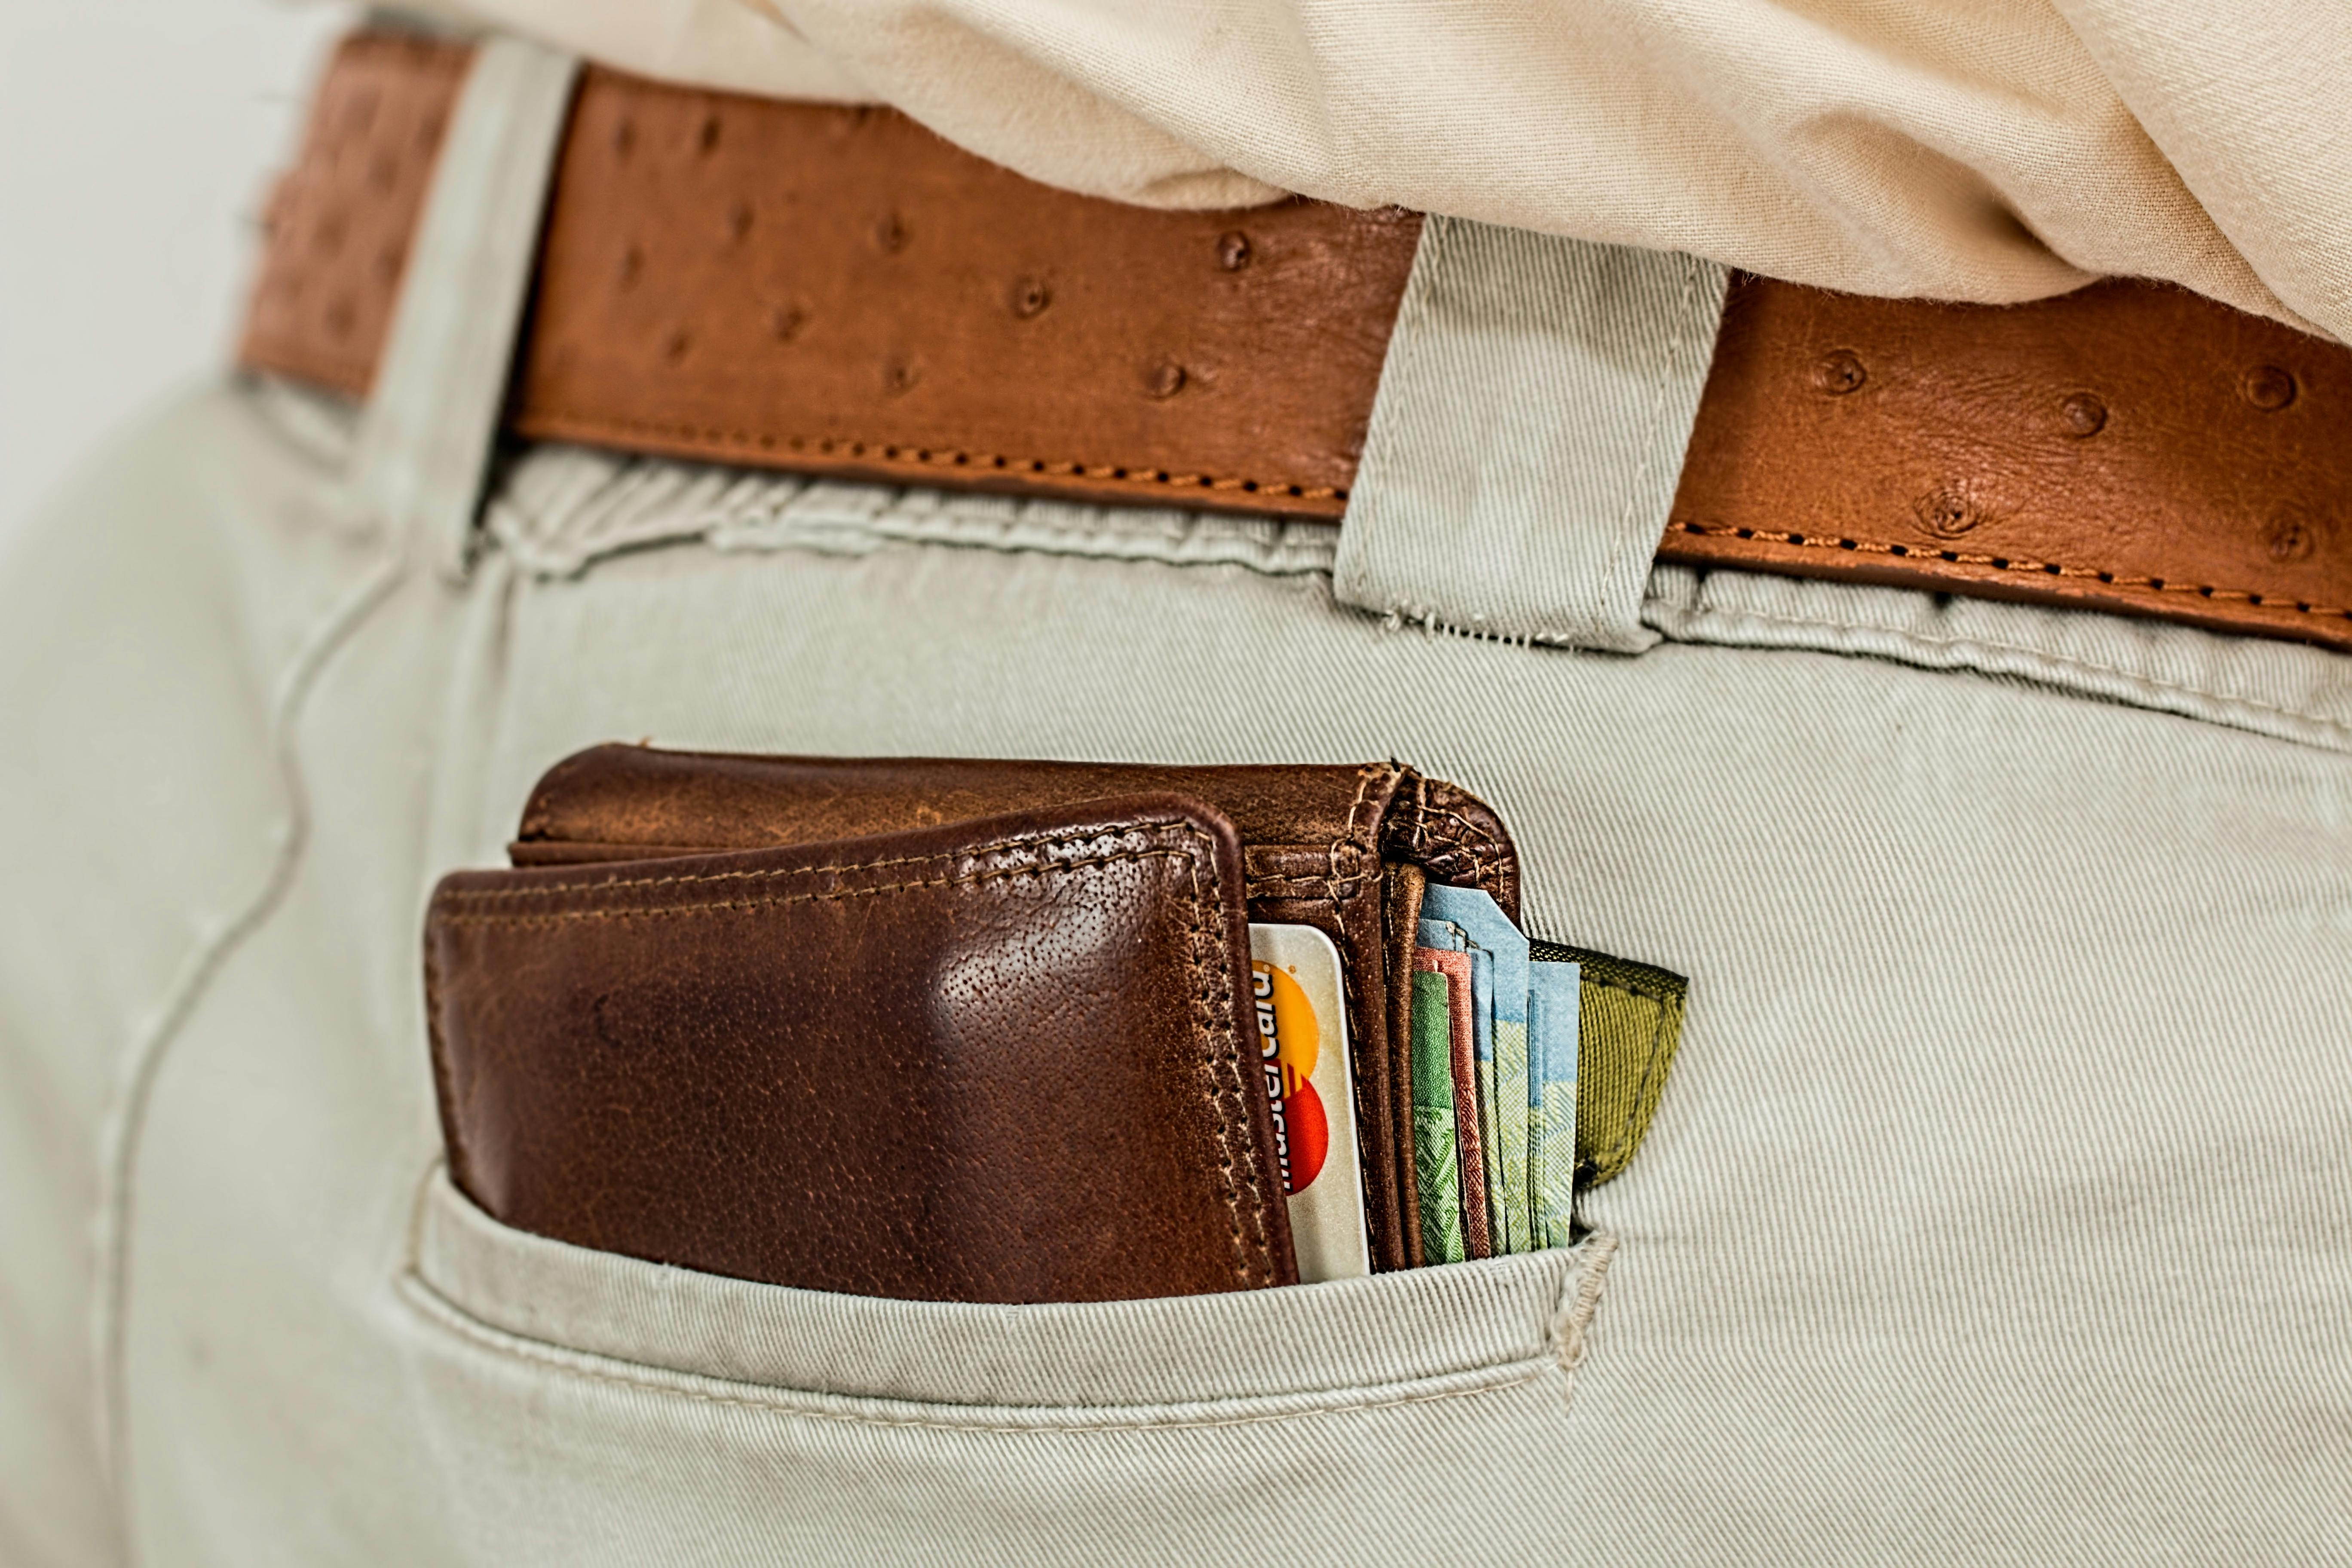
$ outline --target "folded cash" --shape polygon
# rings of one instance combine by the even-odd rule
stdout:
[[[1496,1105],[1493,1041],[1493,955],[1469,940],[1461,927],[1448,921],[1423,918],[1417,922],[1418,941],[1423,948],[1466,954],[1471,977],[1472,1087],[1475,1098],[1480,1173],[1477,1190],[1484,1205],[1484,1235],[1489,1238],[1489,1250],[1481,1254],[1475,1235],[1472,1238],[1472,1256],[1489,1256],[1507,1248],[1504,1244],[1503,1160]],[[1464,1202],[1471,1203],[1470,1184],[1465,1174]],[[1457,1078],[1457,1102],[1464,1088]]]
[[[1465,1261],[1468,1258],[1461,1215],[1456,1111],[1451,1067],[1451,1016],[1448,978],[1437,971],[1418,971],[1412,975],[1412,1080],[1414,1174],[1420,1212],[1423,1262],[1432,1265]]]
[[[1466,941],[1489,955],[1491,970],[1494,1134],[1500,1189],[1496,1204],[1499,1224],[1495,1250],[1501,1254],[1532,1250],[1535,1244],[1528,1189],[1530,1104],[1527,1023],[1528,942],[1486,891],[1432,883],[1425,891],[1421,918],[1459,926]]]
[[[1423,893],[1415,931],[1412,1030],[1414,1152],[1425,1261],[1450,1262],[1573,1245],[1577,1233],[1574,1203],[1578,1181],[1600,1168],[1598,1131],[1609,1119],[1587,1100],[1597,1092],[1625,1100],[1622,1086],[1583,1083],[1579,1068],[1588,1045],[1635,1028],[1678,1029],[1685,981],[1664,971],[1584,950],[1527,938],[1487,893],[1479,889],[1431,884]]]
[[[1449,1018],[1448,1062],[1453,1082],[1457,1155],[1460,1163],[1458,1189],[1466,1253],[1472,1259],[1496,1256],[1487,1192],[1482,1131],[1478,1117],[1474,1046],[1474,996],[1469,953],[1464,950],[1419,947],[1414,953],[1416,973],[1440,973],[1447,981]]]

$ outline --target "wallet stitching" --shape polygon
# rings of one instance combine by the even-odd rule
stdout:
[[[1494,875],[1493,867],[1505,854],[1505,843],[1481,825],[1455,811],[1429,804],[1425,797],[1420,805],[1424,816],[1440,818],[1457,824],[1465,841],[1444,845],[1465,856],[1482,879]],[[1473,844],[1485,847],[1492,855],[1483,852]]]
[[[1350,882],[1343,892],[1328,875],[1319,879],[1308,874],[1281,876],[1268,875],[1245,879],[1245,891],[1250,898],[1283,899],[1324,905],[1344,934],[1347,922],[1339,912],[1342,897],[1352,900],[1360,889],[1360,879]],[[1356,1114],[1368,1125],[1382,1120],[1372,1115],[1370,1075],[1356,1074],[1353,1079]],[[1360,769],[1357,803],[1351,805],[1349,818],[1351,824],[1377,767]],[[1269,852],[1311,848],[1311,846],[1261,846]],[[1386,910],[1384,903],[1381,914],[1383,952],[1386,945]],[[1379,1210],[1367,1191],[1366,1205],[1368,1214]]]
[[[1459,838],[1435,840],[1438,851],[1461,855],[1469,861],[1473,875],[1482,884],[1500,885],[1501,877],[1497,868],[1508,854],[1507,844],[1485,826],[1449,807],[1430,801],[1431,787],[1444,787],[1441,781],[1422,779],[1414,798],[1415,817],[1412,838],[1412,847],[1426,857],[1431,857],[1430,818],[1438,818],[1455,824],[1460,830]]]
[[[1352,897],[1361,882],[1361,875],[1342,879],[1339,873],[1339,857],[1343,847],[1356,847],[1360,857],[1364,847],[1356,842],[1358,816],[1366,801],[1371,783],[1376,779],[1394,776],[1395,770],[1372,763],[1360,768],[1358,787],[1340,834],[1330,845],[1328,857],[1327,896],[1335,906],[1344,898]]]
[[[1439,854],[1457,855],[1467,860],[1474,878],[1481,887],[1500,887],[1502,880],[1501,868],[1509,857],[1507,844],[1483,825],[1446,806],[1433,804],[1428,796],[1432,786],[1444,787],[1442,783],[1415,773],[1415,787],[1410,807],[1412,820],[1408,837],[1410,847],[1425,862]],[[1351,805],[1342,840],[1333,842],[1328,884],[1333,903],[1354,895],[1360,879],[1339,879],[1337,862],[1341,843],[1353,836],[1357,813],[1374,777],[1400,776],[1405,770],[1372,765],[1360,771],[1357,802]],[[1434,840],[1434,854],[1429,819],[1437,817],[1457,825],[1461,837]]]
[[[1190,850],[1162,849],[1062,861],[1046,866],[1006,868],[960,876],[918,879],[868,886],[692,903],[617,908],[559,909],[532,914],[499,910],[478,912],[451,911],[440,915],[444,923],[545,926],[583,920],[658,918],[741,911],[890,894],[906,891],[1037,877],[1123,862],[1192,857]],[[532,891],[597,891],[593,886],[576,885]]]
[[[1205,1073],[1210,1081],[1210,1099],[1221,1157],[1220,1163],[1237,1277],[1246,1281],[1253,1278],[1252,1250],[1244,1232],[1243,1205],[1235,1183],[1235,1160],[1229,1134],[1229,1109],[1224,1102],[1227,1086],[1219,1082],[1218,1059],[1213,1050],[1216,1014],[1213,974],[1204,973],[1204,931],[1201,919],[1200,855],[1183,851],[1191,889],[1191,963],[1195,978],[1195,1022]],[[1246,1088],[1238,1082],[1239,1020],[1230,1019],[1229,1037],[1233,1042],[1231,1068],[1239,1100],[1246,1108]],[[1274,1277],[1269,1247],[1261,1237],[1259,1274],[1271,1285]],[[1249,1181],[1255,1214],[1263,1214],[1265,1193],[1255,1178]],[[1187,823],[1184,831],[1213,855],[1215,841]],[[1226,990],[1229,994],[1234,977],[1228,974]]]
[[[1228,1086],[1218,1083],[1218,1057],[1214,1047],[1214,980],[1202,959],[1205,932],[1201,919],[1200,848],[1190,847],[1129,851],[1030,867],[1003,868],[954,876],[740,900],[641,908],[568,909],[535,913],[440,910],[438,917],[444,924],[549,928],[582,920],[653,918],[751,910],[937,888],[957,887],[1149,859],[1183,859],[1187,864],[1191,910],[1189,965],[1196,977],[1194,1019],[1197,1050],[1206,1068],[1236,1274],[1240,1279],[1274,1280],[1269,1246],[1263,1237],[1254,1248],[1244,1228],[1244,1210],[1229,1131]],[[541,895],[730,881],[777,881],[833,872],[868,870],[911,864],[934,864],[996,850],[1073,840],[1070,835],[1035,834],[950,854],[896,858],[857,863],[582,883],[557,883],[532,889],[457,889],[439,894],[436,902],[482,901]],[[1214,840],[1187,821],[1140,823],[1127,828],[1177,828],[1213,855]],[[427,987],[434,1048],[440,1050],[435,960],[427,945]],[[1238,1021],[1234,1021],[1230,1069],[1238,1087]],[[1260,1181],[1251,1177],[1247,1182],[1258,1211],[1265,1197]]]
[[[718,1394],[676,1384],[659,1376],[629,1375],[592,1363],[611,1358],[533,1339],[476,1318],[413,1269],[410,1278],[435,1300],[446,1325],[503,1352],[580,1377],[714,1405],[856,1426],[972,1434],[1062,1436],[1247,1426],[1334,1415],[1344,1415],[1515,1391],[1561,1369],[1552,1346],[1532,1360],[1506,1362],[1445,1374],[1458,1376],[1524,1365],[1521,1374],[1508,1379],[1371,1400],[1311,1405],[1297,1410],[1219,1417],[1083,1421],[1045,1421],[1025,1425],[919,1419],[808,1408],[790,1403],[791,1396],[845,1398],[868,1397],[778,1386],[772,1399]],[[701,1374],[656,1367],[648,1370],[673,1377],[723,1381]]]
[[[580,882],[552,882],[538,887],[443,890],[436,899],[444,902],[510,900],[570,892],[587,892],[738,881],[775,880],[788,878],[886,868],[898,866],[945,862],[1019,848],[1076,841],[1106,835],[1041,831],[951,851],[866,861],[828,863],[809,867],[789,867]],[[1122,833],[1172,828],[1197,832],[1181,819],[1159,819],[1131,823],[1106,833]],[[1169,850],[1055,862],[1058,866],[1083,867]],[[895,885],[901,887],[936,885],[928,881]]]

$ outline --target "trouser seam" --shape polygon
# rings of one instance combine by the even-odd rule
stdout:
[[[2126,668],[1992,637],[1936,637],[1859,619],[1845,621],[1784,616],[1748,608],[1689,610],[1674,601],[1654,595],[1644,600],[1644,621],[1671,641],[1696,642],[1665,622],[1685,614],[1696,619],[1741,619],[1802,631],[1833,633],[1859,631],[1887,636],[1916,648],[1962,651],[1976,649],[2021,656],[2086,675],[2109,676],[2146,689],[2291,719],[2352,739],[2352,724],[2306,710],[2221,691],[2204,686],[2168,680]]]
[[[125,1052],[101,1132],[94,1242],[91,1339],[100,1448],[127,1561],[137,1556],[131,1491],[125,1361],[131,1238],[138,1155],[155,1083],[169,1050],[231,956],[267,922],[285,897],[307,847],[312,819],[295,733],[304,705],[333,658],[406,576],[410,563],[397,551],[383,555],[311,630],[283,673],[269,721],[269,744],[285,796],[274,851],[257,887],[199,939]]]

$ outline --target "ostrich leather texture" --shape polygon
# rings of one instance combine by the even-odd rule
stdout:
[[[956,149],[894,112],[729,97],[591,68],[584,73],[555,180],[508,424],[523,436],[790,470],[1098,501],[1208,508],[1335,521],[1344,514],[1421,219],[1302,200],[1223,214],[1150,211],[1043,187]],[[2023,306],[1864,299],[1747,277],[1735,279],[1660,559],[2098,609],[2352,649],[2352,351],[2168,286],[2117,280]],[[278,187],[241,355],[245,364],[357,396],[369,388],[438,141],[467,67],[464,46],[366,32],[344,42],[322,82],[300,157]]]
[[[1338,519],[1354,473],[1389,334],[1419,237],[1419,216],[1297,201],[1244,212],[1151,212],[1049,189],[963,153],[894,112],[691,92],[594,68],[584,72],[557,172],[509,423],[526,436],[809,472],[1087,499]],[[365,33],[345,43],[323,82],[302,154],[272,204],[269,242],[242,353],[246,363],[358,395],[367,390],[436,143],[464,73],[462,47]]]
[[[1734,566],[2164,616],[2224,632],[2265,633],[2352,647],[2352,352],[2173,287],[2111,280],[2061,298],[2000,309],[1843,296],[1745,278],[1734,281],[1661,558],[1702,566]]]
[[[427,991],[442,1118],[453,1179],[483,1210],[509,1226],[599,1250],[768,1283],[899,1299],[998,1302],[1124,1300],[1270,1287],[1297,1281],[1251,1009],[1240,847],[1226,817],[1181,796],[1140,794],[899,832],[715,855],[450,875],[427,915]]]

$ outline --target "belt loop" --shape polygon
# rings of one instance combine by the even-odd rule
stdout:
[[[360,427],[353,481],[358,502],[453,581],[467,574],[485,468],[505,397],[520,319],[533,269],[550,178],[571,101],[577,59],[522,40],[490,37],[478,46],[440,153],[418,234],[409,255],[385,349]]]
[[[1363,609],[1463,632],[1635,653],[1658,640],[1638,617],[1653,559],[1666,524],[1726,300],[1727,269],[1692,256],[1598,244],[1434,216],[1426,220],[1385,362],[1334,565],[1337,597]]]

